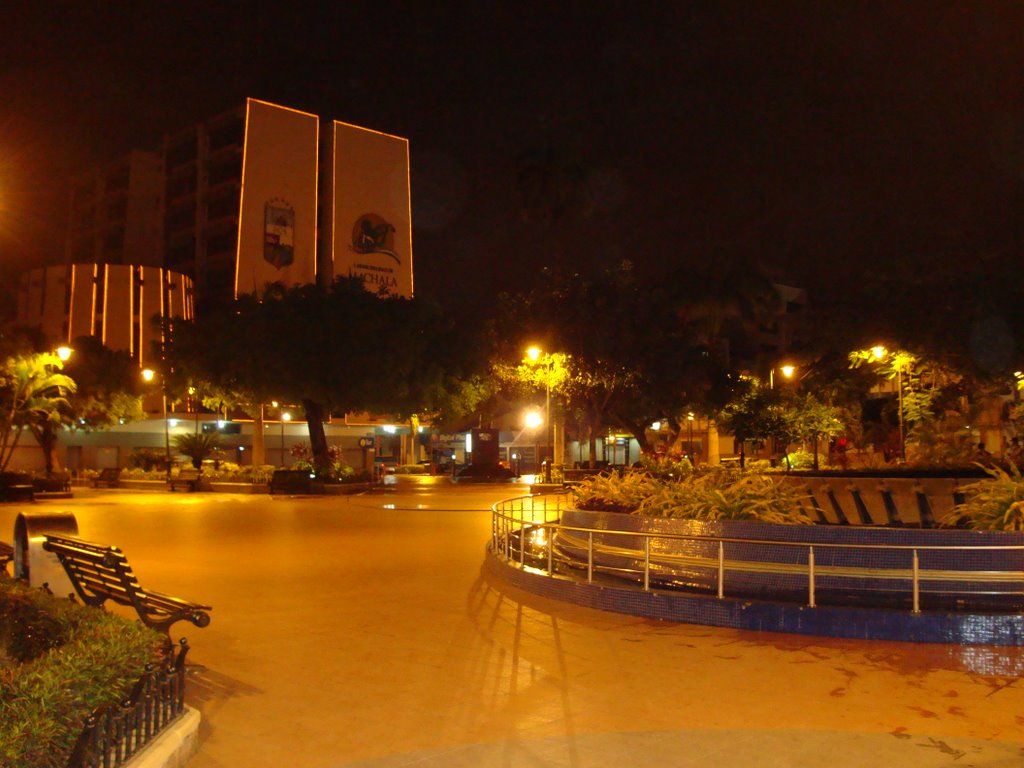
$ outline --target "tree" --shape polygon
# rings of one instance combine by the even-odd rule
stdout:
[[[261,297],[246,296],[220,311],[203,316],[193,324],[175,320],[164,358],[172,378],[208,383],[236,402],[251,402],[253,411],[269,399],[303,405],[315,465],[322,468],[331,464],[322,423],[331,415],[357,411],[410,415],[436,411],[444,404],[453,405],[452,382],[470,369],[475,347],[464,334],[457,341],[451,321],[436,307],[417,300],[394,297],[380,298],[366,291],[358,279],[341,278],[326,289],[308,285],[287,289],[279,285],[270,285]],[[462,393],[472,397],[472,387]]]
[[[181,453],[190,457],[194,469],[201,469],[203,460],[212,454],[219,446],[219,435],[215,433],[187,433],[174,436],[174,447]]]
[[[19,354],[6,358],[0,365],[0,471],[6,469],[25,429],[34,432],[45,454],[47,473],[52,472],[52,454],[57,430],[62,419],[62,409],[68,408],[67,395],[74,392],[76,388],[74,380],[60,372],[64,365],[59,357],[52,353]]]

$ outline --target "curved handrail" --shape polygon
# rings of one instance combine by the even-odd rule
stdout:
[[[719,599],[725,596],[726,576],[728,572],[798,575],[807,576],[808,606],[816,606],[816,580],[821,577],[859,579],[868,578],[910,583],[913,613],[920,613],[921,582],[1000,583],[1024,585],[1024,570],[977,570],[921,569],[920,553],[931,551],[1007,551],[1024,553],[1024,545],[938,545],[841,543],[752,539],[714,535],[589,528],[561,524],[561,511],[568,508],[569,494],[524,495],[501,501],[492,506],[492,552],[513,563],[517,554],[519,568],[532,568],[555,577],[555,539],[561,548],[558,561],[573,567],[581,567],[581,562],[564,554],[566,549],[586,550],[587,583],[591,583],[596,570],[642,577],[643,589],[648,592],[652,575],[670,575],[674,565],[717,570],[717,592]],[[905,568],[878,568],[865,565],[815,565],[815,549],[908,552],[911,561]],[[725,557],[725,544],[761,545],[806,550],[805,562],[768,562]],[[651,553],[651,539],[686,541],[717,545],[717,557],[695,554]],[[608,555],[628,560],[643,561],[643,569],[595,565],[595,555]],[[532,536],[533,550],[546,552],[547,566],[541,570],[527,564],[526,535]],[[642,541],[642,548],[594,540],[595,532],[602,538],[629,537],[629,542]],[[1010,589],[999,594],[1024,594]],[[992,594],[979,590],[967,594]],[[518,548],[513,545],[518,535]]]

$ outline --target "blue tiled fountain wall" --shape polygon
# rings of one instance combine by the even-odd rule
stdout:
[[[968,644],[1024,645],[1024,615],[1021,611],[1024,583],[935,581],[927,578],[927,570],[1024,570],[1024,552],[974,549],[988,545],[1024,545],[1024,534],[946,529],[920,529],[921,521],[909,513],[921,509],[919,493],[929,493],[929,509],[941,509],[947,493],[951,510],[960,488],[978,478],[798,478],[785,481],[808,484],[830,504],[829,491],[838,505],[849,504],[854,521],[826,516],[827,525],[797,526],[731,521],[709,523],[575,510],[564,511],[562,524],[593,530],[595,542],[642,551],[643,539],[600,534],[604,530],[670,533],[773,542],[799,541],[815,544],[815,567],[840,566],[909,570],[911,554],[906,549],[886,552],[830,548],[829,544],[888,544],[906,547],[966,546],[974,551],[919,551],[921,574],[921,614],[909,610],[910,579],[816,577],[816,587],[822,599],[814,609],[807,605],[807,576],[798,574],[727,573],[725,599],[716,597],[717,569],[673,564],[671,568],[652,567],[651,591],[638,590],[635,574],[629,587],[606,579],[591,584],[575,579],[552,578],[505,565],[499,558],[489,558],[488,567],[519,586],[535,593],[601,609],[698,624],[840,637]],[[807,548],[742,542],[726,543],[726,559],[774,563],[807,564]],[[884,487],[891,495],[891,503],[880,506],[890,515],[895,504],[900,521],[872,526],[858,513],[851,487],[864,499]],[[659,554],[683,554],[717,559],[717,542],[653,539],[650,557],[656,564]],[[595,553],[595,565],[640,570],[642,559]],[[585,568],[587,554],[578,544],[558,548]],[[958,596],[969,599],[972,608],[955,610]],[[854,598],[868,596],[867,605]]]

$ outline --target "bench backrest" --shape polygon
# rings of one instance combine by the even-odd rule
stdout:
[[[55,554],[68,573],[81,600],[88,605],[99,606],[107,599],[143,610],[140,601],[144,594],[124,554],[116,546],[104,547],[77,538],[47,534],[43,548]]]

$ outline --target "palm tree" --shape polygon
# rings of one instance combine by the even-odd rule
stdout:
[[[52,450],[56,440],[56,432],[61,422],[61,409],[69,407],[66,396],[77,391],[74,380],[60,372],[64,365],[59,357],[52,353],[10,356],[0,364],[0,447],[0,471],[5,470],[26,427],[34,432],[46,455],[47,472],[52,471]]]
[[[174,441],[175,448],[181,453],[191,458],[193,467],[201,470],[202,461],[213,453],[219,446],[219,435],[215,433],[187,433],[175,436]]]

